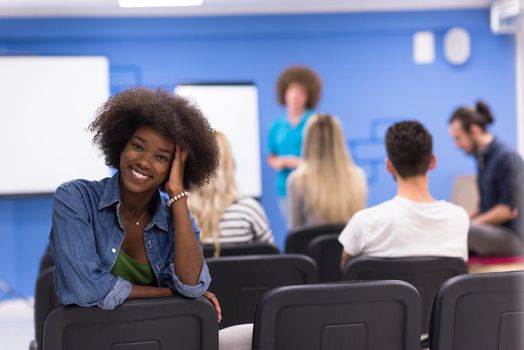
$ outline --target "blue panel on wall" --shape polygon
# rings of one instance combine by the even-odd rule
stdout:
[[[368,173],[370,187],[368,204],[373,205],[395,195],[394,183],[383,167],[384,151],[380,144],[387,126],[401,117],[421,120],[435,136],[435,151],[439,164],[430,177],[433,194],[438,198],[449,198],[452,178],[456,174],[474,172],[473,162],[456,150],[447,134],[447,120],[452,110],[461,104],[470,104],[479,97],[487,99],[498,118],[493,130],[512,146],[516,143],[515,120],[515,49],[512,36],[491,34],[489,28],[489,14],[487,10],[274,16],[207,17],[202,18],[36,19],[4,19],[0,21],[0,54],[65,55],[104,55],[109,57],[111,68],[111,92],[115,93],[135,84],[172,89],[177,83],[189,81],[254,81],[259,91],[261,149],[264,160],[267,154],[267,136],[272,120],[285,112],[275,99],[275,82],[280,72],[288,65],[299,63],[313,67],[322,77],[324,89],[319,111],[332,113],[340,118],[355,159]],[[38,261],[46,243],[50,222],[51,203],[50,198],[0,199],[0,280],[6,280],[25,295],[32,295]],[[471,33],[472,57],[464,66],[452,66],[444,60],[442,52],[442,36],[451,26],[462,26]],[[262,162],[263,190],[262,203],[267,211],[278,243],[282,248],[286,231],[278,210],[274,173]],[[420,29],[434,31],[437,45],[435,63],[431,65],[415,65],[412,60],[412,34]]]
[[[48,236],[51,226],[51,212],[52,202],[50,196],[42,196],[34,198],[0,199],[0,242],[0,280],[8,284],[16,294],[30,296],[34,294],[35,283],[38,272],[38,264],[48,241]]]
[[[368,187],[373,188],[378,181],[380,172],[384,166],[384,161],[386,157],[384,138],[385,133],[388,127],[398,121],[406,119],[407,118],[378,118],[369,121],[369,137],[361,139],[353,139],[349,141],[349,148],[355,163],[363,168],[367,175]]]

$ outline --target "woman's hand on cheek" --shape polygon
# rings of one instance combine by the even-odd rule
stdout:
[[[184,191],[183,179],[184,177],[185,165],[188,155],[187,151],[181,149],[180,145],[176,145],[175,151],[175,155],[172,163],[170,172],[168,180],[165,187],[169,195],[172,196],[176,195]]]

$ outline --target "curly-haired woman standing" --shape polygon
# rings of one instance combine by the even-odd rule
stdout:
[[[288,214],[288,205],[286,199],[286,183],[288,175],[299,165],[302,146],[303,129],[308,119],[312,114],[320,98],[321,90],[321,81],[318,75],[311,69],[303,66],[293,66],[286,69],[280,76],[277,83],[277,95],[279,103],[286,106],[286,115],[281,117],[274,121],[270,129],[268,145],[269,149],[268,163],[271,168],[277,171],[277,188],[282,214],[287,220]]]
[[[110,98],[101,108],[89,129],[94,133],[94,141],[104,153],[106,164],[117,170],[114,176],[97,181],[75,180],[62,184],[55,192],[53,205],[52,228],[50,243],[55,263],[55,286],[61,304],[76,304],[82,306],[97,306],[110,310],[128,299],[167,296],[177,293],[189,297],[205,295],[213,301],[219,313],[218,303],[212,294],[206,292],[211,280],[198,241],[199,232],[187,207],[188,190],[202,185],[213,175],[218,163],[218,150],[213,131],[200,111],[185,99],[160,90],[154,91],[143,88],[137,88],[122,92]],[[160,189],[165,190],[170,198],[167,202],[160,196]]]

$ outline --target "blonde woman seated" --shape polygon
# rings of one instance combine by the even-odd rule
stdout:
[[[220,251],[220,244],[264,242],[273,243],[273,238],[266,214],[262,206],[255,199],[248,197],[238,197],[235,176],[235,164],[230,144],[224,134],[217,131],[215,135],[219,147],[220,155],[219,167],[216,176],[207,184],[195,191],[189,200],[189,207],[201,230],[201,243],[215,244],[215,255],[218,256]]]
[[[358,211],[366,206],[367,189],[365,172],[354,164],[345,143],[345,139],[340,125],[337,119],[326,114],[311,117],[306,126],[303,148],[303,159],[300,165],[290,176],[287,183],[291,222],[291,229],[296,229],[300,227],[328,224],[340,224],[345,223]]]

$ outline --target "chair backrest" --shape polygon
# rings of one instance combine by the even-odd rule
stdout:
[[[35,337],[37,344],[41,343],[43,327],[46,317],[50,311],[59,305],[57,296],[56,295],[53,281],[54,267],[50,267],[43,270],[39,275],[37,279],[35,294],[34,319],[35,333]]]
[[[341,253],[343,248],[338,240],[339,234],[328,234],[326,235],[322,235],[315,238],[309,243],[306,254],[314,260],[317,265],[320,282],[329,282],[340,281],[342,278],[342,274],[340,269]]]
[[[307,248],[310,242],[315,238],[322,235],[333,234],[340,234],[344,228],[346,224],[340,224],[336,225],[325,225],[309,227],[295,230],[291,232],[287,235],[285,246],[285,253],[300,254],[306,254]]]
[[[428,333],[432,307],[434,298],[437,291],[441,284],[450,278],[458,275],[467,273],[467,265],[461,258],[437,257],[417,257],[395,258],[377,258],[362,256],[350,260],[343,273],[343,280],[379,280],[383,279],[392,280],[400,280],[405,281],[413,285],[418,291],[421,297],[422,303],[422,308],[421,329],[423,334]]]
[[[458,349],[465,349],[486,350],[490,349],[505,350],[524,349],[524,271],[516,271],[463,275],[452,278],[442,285],[437,294],[434,305],[430,333],[431,350]]]
[[[189,350],[218,350],[218,323],[216,314],[213,307],[209,301],[203,297],[196,299],[188,299],[180,297],[163,298],[135,300],[128,300],[113,310],[103,310],[97,307],[60,306],[52,311],[47,317],[44,326],[42,346],[41,350],[64,350],[68,349],[83,350],[101,349],[130,350],[180,349]]]
[[[367,281],[365,282],[344,282],[276,288],[265,294],[257,304],[253,340],[253,350],[271,350],[275,349],[298,350],[337,350],[341,349],[362,350],[420,350],[420,318],[421,302],[418,293],[414,287],[402,281]]]
[[[220,249],[220,256],[229,256],[252,255],[276,254],[280,254],[279,249],[274,244],[266,243],[251,243],[249,244],[221,244]],[[203,247],[203,254],[205,258],[214,257],[215,250],[214,245],[209,244],[205,244]]]
[[[317,271],[315,263],[308,257],[301,255],[288,255],[262,255],[212,258],[206,259],[212,279],[209,290],[215,294],[220,302],[223,316],[220,326],[222,328],[233,325],[253,322],[256,304],[260,296],[266,291],[276,287],[317,282]]]
[[[54,262],[50,248],[48,245],[45,251],[45,252],[40,261],[39,268],[39,273],[49,268],[54,266]]]

